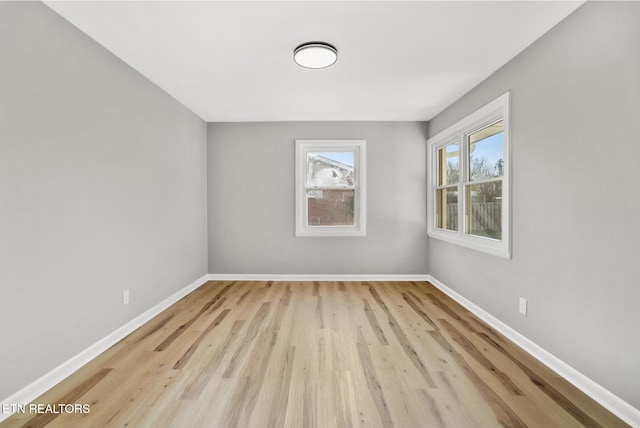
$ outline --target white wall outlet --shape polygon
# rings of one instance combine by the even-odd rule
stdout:
[[[521,314],[526,316],[527,314],[527,300],[523,298],[520,298],[519,301],[519,311]]]
[[[130,299],[129,296],[129,290],[127,289],[128,290],[124,290],[122,296],[122,304],[125,305],[129,304]]]

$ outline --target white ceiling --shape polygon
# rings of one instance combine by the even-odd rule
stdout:
[[[397,120],[429,120],[515,56],[583,3],[550,1],[484,2],[311,1],[145,2],[68,2],[46,1],[47,5],[186,106],[206,121]],[[303,69],[292,61],[295,46],[308,41],[324,41],[336,46],[339,52],[338,62],[330,68],[319,70]]]

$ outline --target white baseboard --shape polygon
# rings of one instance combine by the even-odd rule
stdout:
[[[76,371],[106,350],[147,322],[167,308],[208,281],[208,275],[203,276],[151,308],[62,364],[14,394],[1,401],[6,404],[28,404]],[[12,414],[0,412],[0,422]]]
[[[481,319],[489,325],[565,379],[627,423],[634,427],[640,428],[640,411],[553,355],[491,315],[473,303],[432,276],[428,275],[428,281]]]
[[[399,274],[385,274],[381,275],[361,274],[208,274],[208,280],[233,280],[256,281],[427,281],[430,276],[426,274],[411,274],[407,275]]]
[[[156,305],[53,370],[19,391],[3,400],[2,403],[21,404],[28,404],[48,390],[167,308],[209,280],[302,281],[428,281],[530,354],[633,427],[640,427],[640,411],[551,354],[494,317],[435,278],[430,275],[339,275],[289,274],[247,274],[243,275],[227,274],[209,274],[200,278]],[[0,413],[0,422],[9,417],[11,413]]]

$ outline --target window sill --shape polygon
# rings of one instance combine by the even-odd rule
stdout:
[[[511,259],[511,253],[505,242],[492,239],[472,236],[468,235],[463,237],[457,232],[453,232],[437,230],[428,231],[428,237],[487,254],[509,260]]]
[[[333,227],[324,228],[320,227],[309,228],[307,227],[300,230],[296,230],[295,236],[298,237],[366,237],[366,230],[362,230],[351,228],[342,228],[333,226]]]

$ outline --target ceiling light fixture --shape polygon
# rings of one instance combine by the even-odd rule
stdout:
[[[337,61],[337,49],[333,46],[327,43],[321,42],[309,42],[298,46],[294,51],[294,61],[303,68],[318,69],[329,67]]]

